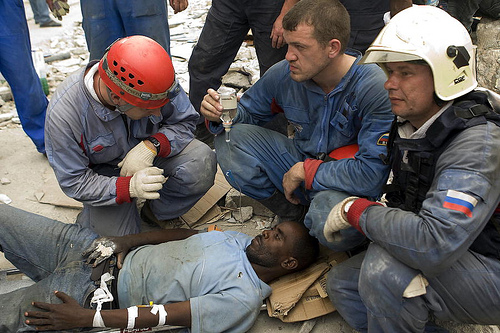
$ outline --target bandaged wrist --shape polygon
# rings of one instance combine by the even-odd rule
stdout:
[[[137,306],[134,306],[127,308],[128,317],[127,324],[127,329],[132,329],[135,327],[135,323],[136,319],[138,316],[138,308]]]
[[[155,315],[158,313],[159,316],[158,321],[158,325],[156,326],[161,326],[165,325],[167,316],[167,313],[163,305],[159,305],[155,304],[156,305],[153,305],[151,310],[150,312]]]
[[[93,327],[96,328],[102,328],[106,327],[103,320],[100,310],[97,310],[94,315],[93,322]]]

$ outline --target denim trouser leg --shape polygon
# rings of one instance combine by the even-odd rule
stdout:
[[[354,257],[334,267],[329,274],[327,283],[329,296],[339,312],[350,325],[359,331],[382,332],[423,332],[430,313],[441,320],[465,323],[488,324],[498,325],[500,321],[500,309],[497,304],[500,297],[500,262],[496,259],[484,257],[469,251],[437,277],[427,277],[429,284],[424,295],[411,298],[403,298],[403,293],[410,281],[420,272],[405,265],[381,247],[372,242],[363,258],[363,254]]]
[[[132,0],[128,1],[106,0],[86,0],[80,2],[82,13],[82,23],[90,55],[90,60],[100,59],[109,45],[119,38],[135,35],[142,35],[150,37],[156,41],[170,53],[170,40],[167,8],[164,0]]]
[[[19,331],[29,330],[24,323],[24,311],[35,309],[31,305],[32,301],[52,302],[61,303],[53,293],[56,290],[66,292],[82,304],[84,299],[94,288],[90,280],[91,267],[86,264],[81,254],[98,235],[89,230],[73,224],[66,224],[14,208],[7,205],[0,205],[0,245],[7,259],[12,262],[15,266],[37,283],[31,286],[8,293],[0,295],[0,312],[2,316],[0,322],[0,331],[16,332],[17,327],[26,327]]]
[[[225,142],[224,132],[215,138],[215,144],[218,162],[228,182],[236,189],[257,200],[267,199],[277,190],[283,192],[282,180],[284,175],[294,164],[304,159],[296,149],[292,140],[277,132],[254,125],[242,124],[235,124],[230,132],[230,142]],[[303,197],[298,189],[295,194]]]
[[[187,212],[210,188],[213,185],[217,166],[215,154],[207,145],[198,140],[194,139],[177,155],[170,158],[158,158],[154,160],[154,165],[164,170],[164,174],[168,179],[160,191],[160,199],[150,201],[150,206],[156,217],[160,220],[164,220],[176,218]]]
[[[314,193],[307,213],[305,217],[304,223],[307,228],[310,229],[310,234],[315,237],[325,246],[335,251],[347,251],[361,244],[365,240],[365,236],[353,227],[348,228],[340,231],[340,236],[335,242],[328,242],[325,238],[323,231],[326,220],[332,208],[344,199],[350,196],[348,193],[332,190],[327,190]]]
[[[51,21],[51,19],[49,15],[49,9],[47,4],[45,0],[31,0],[29,1],[33,12],[35,22],[40,23],[45,23]]]
[[[48,102],[41,85],[40,80],[36,73],[33,63],[29,33],[24,8],[22,1],[16,0],[0,1],[0,71],[10,86],[15,101],[16,107],[23,129],[33,142],[39,152],[45,153],[44,138],[44,130],[45,114]]]

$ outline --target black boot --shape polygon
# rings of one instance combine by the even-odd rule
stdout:
[[[259,200],[258,201],[275,214],[278,215],[281,221],[291,221],[298,222],[302,223],[309,207],[300,204],[296,205],[287,200],[284,194],[280,191],[276,190],[273,195],[265,199]]]

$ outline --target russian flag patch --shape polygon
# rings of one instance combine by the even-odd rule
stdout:
[[[386,134],[381,135],[377,141],[377,145],[382,146],[387,146],[387,145],[389,138],[389,133],[384,133]]]
[[[465,193],[453,190],[448,190],[445,200],[442,207],[446,208],[464,213],[467,217],[472,217],[472,212],[478,201],[473,197]]]

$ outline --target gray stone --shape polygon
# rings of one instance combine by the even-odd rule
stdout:
[[[232,215],[236,221],[241,222],[241,223],[247,221],[251,219],[253,215],[253,208],[252,206],[248,206],[246,207],[241,207],[237,209],[232,212]]]
[[[495,91],[498,93],[500,92],[500,20],[494,20],[487,18],[483,18],[478,25],[477,32],[477,51],[476,55],[477,67],[476,65],[477,78],[479,86]]]
[[[276,215],[256,200],[245,195],[233,188],[226,194],[226,199],[225,206],[229,208],[236,208],[240,207],[253,206],[253,212],[255,215],[269,217],[273,217]]]
[[[9,101],[13,100],[12,94],[10,88],[8,87],[2,86],[4,87],[0,87],[0,98],[4,101]]]

